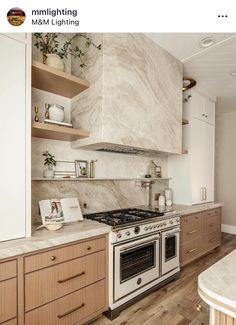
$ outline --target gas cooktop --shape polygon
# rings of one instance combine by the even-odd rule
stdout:
[[[148,219],[160,217],[164,215],[164,213],[155,211],[150,211],[139,209],[134,208],[132,209],[125,209],[110,211],[106,212],[96,213],[85,215],[85,218],[101,222],[114,227],[124,225],[142,222],[143,221]]]

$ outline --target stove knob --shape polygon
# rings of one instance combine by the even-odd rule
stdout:
[[[137,225],[134,229],[134,233],[137,234],[139,234],[140,230],[140,227],[138,226]]]
[[[164,222],[163,225],[166,226],[166,222]]]
[[[179,222],[179,218],[176,218],[175,221],[178,222]]]
[[[127,231],[126,234],[128,236],[130,236],[130,231]]]
[[[144,229],[146,232],[148,229],[147,225]]]
[[[170,220],[169,223],[172,224],[173,224],[173,220]]]
[[[117,236],[117,238],[121,238],[122,237],[121,233],[118,233]]]

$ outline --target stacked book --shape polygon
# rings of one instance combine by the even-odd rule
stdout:
[[[72,124],[71,123],[61,122],[56,121],[49,119],[44,119],[44,123],[56,125],[62,126],[66,127],[73,128]]]

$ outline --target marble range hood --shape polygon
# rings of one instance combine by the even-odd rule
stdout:
[[[74,148],[131,154],[136,154],[145,156],[166,153],[181,154],[182,148],[182,64],[175,58],[143,34],[131,34],[98,34],[103,47],[101,54],[92,56],[85,77],[91,81],[91,87],[80,95],[77,99],[72,102],[72,120],[74,126],[89,130],[91,134],[89,138],[77,141],[72,144]]]

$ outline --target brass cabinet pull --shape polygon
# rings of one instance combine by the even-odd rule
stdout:
[[[93,247],[89,246],[88,245],[87,250],[91,250],[91,248]]]
[[[188,250],[187,253],[191,253],[197,250],[197,248],[195,248]]]
[[[56,260],[56,256],[51,256],[51,258],[49,258],[53,261]]]
[[[84,307],[85,305],[85,303],[82,303],[82,304],[66,312],[62,314],[57,315],[58,318],[62,318],[74,312],[79,309]]]
[[[196,307],[197,312],[198,311],[201,311],[202,308],[201,304],[198,304]]]
[[[212,238],[211,240],[210,238],[210,242],[212,242],[216,241],[216,238]]]
[[[85,274],[85,271],[83,271],[79,273],[64,279],[56,281],[59,283],[62,283],[75,278],[81,276]]]
[[[193,231],[190,231],[186,234],[192,234],[198,232],[195,230],[191,230]]]

